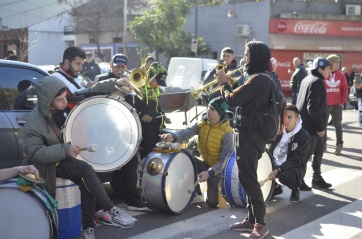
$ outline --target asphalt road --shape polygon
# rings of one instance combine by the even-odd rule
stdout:
[[[335,135],[333,126],[328,126],[328,151],[324,153],[322,169],[323,176],[326,181],[334,185],[330,190],[313,190],[309,192],[301,192],[300,202],[293,204],[289,203],[290,191],[285,185],[283,194],[277,196],[267,204],[266,222],[271,234],[265,238],[305,239],[312,238],[344,239],[351,238],[355,239],[362,238],[362,192],[361,188],[362,176],[362,161],[361,136],[362,130],[357,125],[357,111],[351,109],[343,111],[343,128],[344,146],[341,157],[333,154],[335,147]],[[229,225],[241,220],[247,215],[244,208],[229,207],[225,209],[209,209],[205,203],[191,204],[190,209],[181,214],[174,214],[163,211],[155,211],[139,213],[127,211],[139,220],[135,227],[126,230],[102,225],[96,227],[96,238],[129,238],[140,239],[144,238],[159,239],[174,238],[187,239],[209,238],[213,239],[242,238],[247,238],[249,234],[242,234],[229,230]],[[183,112],[169,114],[173,123],[169,128],[175,129],[185,127],[181,124],[185,119]],[[113,193],[109,186],[105,184],[111,198],[119,207],[124,207],[123,201]],[[306,177],[307,184],[311,185],[312,170],[309,164]],[[187,115],[189,120],[196,114],[193,108]],[[203,109],[199,108],[198,113]]]

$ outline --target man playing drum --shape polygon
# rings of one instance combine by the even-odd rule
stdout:
[[[299,114],[298,108],[294,105],[290,105],[287,107],[285,127],[281,136],[279,134],[269,149],[273,156],[276,169],[268,175],[269,180],[274,180],[278,177],[280,182],[292,190],[290,198],[290,202],[295,202],[299,201],[300,191],[299,189],[302,183],[305,172],[305,161],[310,145],[310,137],[308,132],[302,128],[302,120]],[[280,185],[276,185],[274,189],[273,196],[280,194],[283,192]]]
[[[48,76],[38,82],[36,86],[38,93],[38,104],[31,113],[24,127],[24,149],[27,156],[26,163],[34,164],[40,172],[40,176],[46,180],[45,187],[54,198],[55,192],[55,179],[58,177],[71,180],[78,185],[81,192],[83,227],[82,238],[95,238],[94,233],[94,226],[95,200],[99,203],[104,211],[108,211],[111,216],[110,225],[126,228],[133,227],[138,220],[130,216],[122,209],[115,207],[109,198],[104,188],[94,170],[86,161],[76,159],[79,153],[78,148],[82,146],[63,142],[61,129],[65,121],[67,113],[64,111],[67,107],[66,88],[64,82],[53,76]],[[129,81],[125,80],[119,80],[118,85],[129,86]]]
[[[180,142],[190,139],[193,135],[198,135],[197,147],[201,155],[201,159],[196,159],[196,165],[198,173],[199,182],[207,182],[207,196],[206,203],[211,208],[217,207],[218,203],[218,187],[219,177],[215,177],[223,170],[224,161],[230,157],[234,150],[233,137],[233,130],[228,122],[233,116],[232,112],[227,111],[228,105],[221,97],[214,98],[216,99],[211,100],[208,106],[207,113],[203,115],[200,121],[184,129],[171,134],[169,133],[161,135],[161,138],[167,142],[171,142],[175,141]]]

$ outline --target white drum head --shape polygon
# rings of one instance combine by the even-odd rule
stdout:
[[[70,112],[65,124],[64,141],[69,142],[81,148],[96,144],[97,148],[96,152],[81,151],[77,159],[85,160],[98,172],[104,172],[113,171],[125,165],[135,154],[142,138],[141,133],[141,125],[138,117],[134,109],[127,103],[124,100],[120,101],[112,98],[104,97],[93,97],[83,101]]]
[[[195,178],[195,169],[193,164],[191,160],[186,153],[180,152],[173,159],[167,170],[168,175],[166,177],[165,183],[165,187],[164,191],[168,205],[173,212],[179,212],[185,209],[193,195],[188,192],[190,188],[193,189],[194,182]]]
[[[265,151],[260,159],[259,158],[257,172],[259,182],[267,178],[271,171],[272,172],[273,171],[272,164],[272,160],[269,155],[267,151]],[[267,180],[269,181],[265,182],[263,187],[261,187],[262,192],[264,200],[266,203],[269,199],[269,197],[271,193],[273,190],[273,181]]]
[[[51,226],[49,220],[50,220],[40,203],[29,195],[17,189],[5,188],[0,188],[0,226],[1,238],[12,239],[26,238],[49,239],[51,236]]]

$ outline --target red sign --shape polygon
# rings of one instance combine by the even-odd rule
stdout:
[[[315,20],[293,19],[270,19],[269,29],[271,34],[286,34],[309,35],[336,36],[362,36],[362,22],[358,21],[337,21]]]

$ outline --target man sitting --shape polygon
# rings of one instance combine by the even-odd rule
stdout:
[[[298,108],[294,105],[289,105],[287,109],[285,127],[282,135],[279,135],[271,145],[270,150],[273,156],[276,169],[271,172],[268,177],[271,180],[278,178],[280,182],[292,190],[290,198],[290,202],[295,202],[299,201],[300,191],[300,187],[305,173],[305,169],[307,161],[306,156],[310,146],[310,137],[308,132],[302,128],[302,120],[299,114]],[[274,189],[273,196],[283,193],[281,186],[278,183]]]

